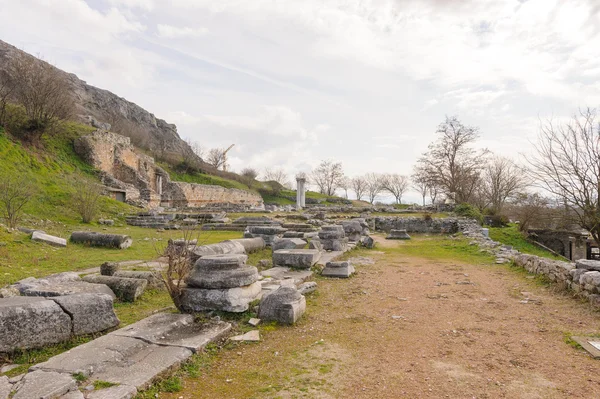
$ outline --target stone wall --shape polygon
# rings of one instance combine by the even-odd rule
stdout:
[[[528,232],[529,238],[542,244],[551,249],[558,254],[570,260],[585,259],[587,258],[588,247],[587,242],[587,236],[581,232],[539,229],[529,229]]]
[[[441,219],[437,218],[409,217],[375,217],[375,230],[388,232],[393,229],[396,230],[405,230],[409,233],[453,234],[459,231],[460,227],[460,219],[456,218],[445,218]]]
[[[160,206],[185,208],[192,208],[203,207],[207,205],[236,205],[250,208],[263,205],[262,197],[258,194],[250,191],[226,188],[219,186],[177,182],[172,182],[167,172],[156,165],[153,158],[138,152],[127,137],[101,130],[97,131],[91,134],[80,138],[75,141],[75,149],[77,153],[95,168],[103,172],[103,183],[113,189],[124,193],[127,202],[137,205],[153,208]]]

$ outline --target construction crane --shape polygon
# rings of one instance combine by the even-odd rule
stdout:
[[[236,145],[234,144],[233,144],[227,148],[223,153],[222,155],[223,159],[223,171],[227,171],[228,166],[227,163],[227,153]]]

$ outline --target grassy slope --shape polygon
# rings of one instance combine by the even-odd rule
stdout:
[[[501,228],[490,228],[489,230],[490,238],[503,244],[512,246],[516,249],[523,253],[535,255],[542,257],[554,259],[562,259],[545,250],[536,246],[525,239],[525,238],[519,230],[517,225],[512,224],[507,227]]]
[[[190,183],[213,185],[221,186],[227,188],[233,188],[245,190],[249,190],[248,186],[239,182],[211,175],[199,173],[181,173],[176,171],[168,165],[160,162],[160,166],[168,172],[172,181],[180,181]]]

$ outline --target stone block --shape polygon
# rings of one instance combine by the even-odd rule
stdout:
[[[307,242],[301,239],[297,238],[283,238],[279,239],[275,239],[272,244],[273,251],[281,249],[302,249],[306,246]]]
[[[240,244],[244,247],[246,254],[252,253],[263,249],[266,247],[266,243],[262,237],[255,237],[253,238],[236,239],[224,241],[227,242],[232,242]]]
[[[304,295],[316,291],[317,287],[317,283],[312,281],[310,282],[301,283],[297,288],[300,294]]]
[[[65,394],[59,397],[61,398],[58,399],[86,399],[81,391],[77,390],[78,391],[72,391]]]
[[[119,385],[104,389],[92,391],[87,395],[87,399],[133,399],[137,394],[137,390],[135,387],[128,385]]]
[[[321,242],[323,246],[323,249],[329,251],[340,251],[344,252],[348,250],[348,240],[347,236],[342,238],[334,239],[325,239],[321,238]]]
[[[323,270],[322,269],[321,275],[326,277],[347,278],[351,276],[355,271],[354,267],[347,260],[342,262],[328,262]]]
[[[11,393],[13,386],[9,381],[8,377],[4,376],[0,376],[0,399],[8,399]]]
[[[19,281],[14,285],[20,292],[23,296],[34,296],[49,297],[62,296],[83,293],[89,293],[106,294],[115,297],[113,292],[106,284],[94,284],[82,281],[77,273],[67,272],[48,276],[40,279],[30,278]]]
[[[386,239],[403,240],[407,240],[411,238],[407,233],[406,230],[398,230],[392,229]]]
[[[33,241],[45,243],[52,246],[61,247],[67,247],[67,241],[66,239],[46,234],[40,231],[33,231],[31,239]]]
[[[234,270],[244,265],[248,259],[247,255],[241,254],[225,254],[223,255],[215,255],[205,256],[196,261],[194,268],[194,272],[211,272],[217,270],[221,271],[224,270]]]
[[[275,321],[282,324],[292,324],[296,323],[306,310],[306,302],[305,297],[298,292],[295,288],[289,287],[280,287],[280,288],[264,296],[261,300],[259,307],[258,317],[262,320],[267,321]]]
[[[23,379],[23,384],[13,397],[13,399],[52,399],[60,397],[68,392],[77,390],[77,383],[71,375],[54,372],[50,372],[38,370],[26,374]]]
[[[128,302],[132,302],[136,301],[138,297],[142,295],[148,285],[148,281],[143,279],[128,278],[113,276],[89,275],[82,278],[86,282],[100,285],[103,284],[109,287],[120,300]]]
[[[259,279],[258,271],[256,267],[252,266],[243,266],[232,270],[216,270],[208,272],[200,273],[196,271],[189,276],[186,282],[189,287],[207,289],[226,289],[251,285]]]
[[[319,251],[323,251],[323,245],[319,238],[314,238],[310,240],[309,245],[309,249],[315,249]]]
[[[119,263],[115,262],[104,262],[100,267],[100,273],[101,275],[110,276],[114,275],[119,269],[120,267]]]
[[[44,298],[22,297],[13,297],[0,300],[0,352],[9,352],[19,349],[35,348],[66,341],[71,337],[72,327],[72,321],[68,314],[64,312],[60,306],[54,302]]]
[[[113,298],[105,294],[76,294],[67,296],[55,297],[50,298],[55,302],[71,317],[72,323],[72,331],[74,335],[83,335],[103,331],[114,327],[118,325],[119,321],[113,309]]]
[[[273,252],[273,264],[279,266],[286,266],[303,269],[308,269],[312,266],[317,263],[321,255],[320,251],[313,249],[292,249],[290,250],[278,250]]]
[[[161,277],[160,273],[148,271],[118,271],[113,274],[113,276],[123,278],[142,279],[148,281],[148,287],[156,289],[164,289],[165,286]]]
[[[590,271],[600,271],[600,261],[596,260],[580,259],[575,262],[576,266],[576,269],[584,269]]]
[[[369,236],[363,236],[359,241],[362,246],[368,249],[371,249],[375,247],[375,242],[373,238]]]
[[[197,312],[209,310],[219,310],[239,313],[248,310],[250,302],[254,301],[259,295],[261,291],[261,285],[258,281],[248,286],[225,289],[212,289],[186,288],[183,293],[182,300],[183,308],[189,312]]]

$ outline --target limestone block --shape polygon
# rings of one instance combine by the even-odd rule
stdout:
[[[10,394],[12,390],[13,385],[11,384],[10,383],[8,377],[4,376],[0,376],[0,399],[8,399]]]
[[[321,271],[322,276],[329,277],[344,278],[348,278],[356,271],[349,261],[344,261],[342,262],[327,262],[325,268]]]
[[[119,385],[104,389],[92,391],[87,395],[87,399],[130,399],[134,398],[137,394],[137,390],[134,386],[126,385]]]
[[[70,391],[74,391],[78,388],[76,382],[72,376],[67,374],[37,370],[29,373],[24,376],[22,386],[13,397],[13,399],[51,399],[56,398]]]
[[[216,270],[233,270],[245,265],[248,258],[247,255],[241,254],[229,254],[225,255],[215,255],[205,256],[196,261],[194,266],[194,270],[201,272],[208,272]]]
[[[306,310],[306,302],[305,297],[298,292],[295,288],[289,287],[280,287],[280,288],[266,295],[261,299],[258,316],[261,320],[268,321],[276,321],[282,324],[295,324]]]
[[[600,261],[598,260],[594,260],[580,259],[575,262],[576,266],[576,269],[585,269],[591,271],[600,271]]]
[[[248,232],[252,234],[265,235],[269,235],[267,236],[282,234],[287,230],[278,225],[270,225],[272,226],[263,225],[261,226],[248,226],[246,230]]]
[[[0,352],[9,352],[20,348],[24,349],[35,348],[66,341],[71,337],[72,325],[71,318],[54,302],[45,298],[23,297],[13,297],[0,300]]]
[[[600,272],[598,271],[589,271],[585,273],[580,277],[580,279],[581,283],[587,286],[594,287],[600,285]]]
[[[182,305],[185,310],[189,312],[196,312],[208,310],[219,310],[239,313],[248,310],[250,302],[254,301],[258,297],[261,292],[261,285],[258,281],[248,286],[225,289],[210,289],[188,288],[185,289],[182,296]]]
[[[148,281],[143,279],[128,278],[113,276],[91,275],[83,277],[83,281],[95,284],[103,284],[109,287],[120,300],[128,302],[134,302],[138,297],[142,295],[148,285]]]
[[[221,243],[198,246],[194,246],[190,248],[192,261],[196,262],[195,261],[200,258],[205,256],[223,254],[246,254],[246,249],[241,243],[233,241],[226,241]]]
[[[342,238],[334,239],[325,239],[321,238],[321,242],[323,246],[323,249],[329,251],[340,251],[344,252],[348,250],[348,240],[347,236]]]
[[[101,275],[110,276],[114,275],[119,269],[120,267],[119,263],[115,262],[104,262],[100,267],[100,273]]]
[[[244,248],[246,254],[252,253],[263,249],[266,247],[266,243],[262,237],[256,237],[254,238],[235,239],[224,241],[227,242],[232,242],[241,244]]]
[[[323,245],[319,238],[314,238],[310,240],[309,245],[309,249],[315,249],[319,251],[323,251]]]
[[[386,239],[406,240],[412,238],[407,234],[406,230],[398,230],[392,229]]]
[[[298,286],[298,290],[300,294],[304,295],[316,291],[317,287],[317,283],[315,282],[304,282],[306,283],[302,283]]]
[[[93,284],[82,281],[77,273],[67,272],[53,275],[38,279],[28,278],[18,282],[13,286],[18,289],[21,294],[25,296],[38,296],[47,297],[62,296],[83,293],[92,293],[105,294],[116,297],[109,287],[103,284]]]
[[[307,269],[317,263],[321,255],[320,251],[313,249],[292,249],[288,250],[278,250],[273,252],[273,264],[279,266],[287,266],[296,268]]]
[[[110,295],[102,294],[77,294],[73,295],[50,298],[55,302],[71,317],[73,325],[73,334],[78,335],[88,334],[103,331],[118,325],[119,321],[113,309],[113,299]]]
[[[307,242],[301,239],[297,238],[283,238],[279,239],[275,239],[272,244],[273,251],[281,249],[301,249],[306,246]]]
[[[33,241],[45,243],[52,246],[61,247],[67,247],[67,240],[62,238],[49,235],[44,233],[40,231],[34,231],[31,238]]]
[[[164,289],[165,286],[161,277],[159,273],[148,271],[118,271],[113,274],[113,276],[118,277],[125,278],[142,279],[148,281],[148,287],[156,289]]]
[[[78,390],[76,391],[72,391],[65,394],[59,397],[61,398],[58,399],[85,399],[85,398],[82,392]]]
[[[129,248],[133,242],[132,238],[126,235],[111,234],[107,234],[95,232],[81,231],[77,231],[72,233],[70,238],[71,242],[78,243],[87,244],[91,246],[124,249]]]
[[[244,266],[231,270],[215,270],[201,273],[196,269],[186,280],[187,285],[192,288],[215,289],[225,289],[246,286],[258,281],[259,277],[257,268],[253,266]]]
[[[367,235],[368,236],[363,236],[359,241],[361,245],[368,249],[371,249],[375,247],[375,242],[373,238]]]

